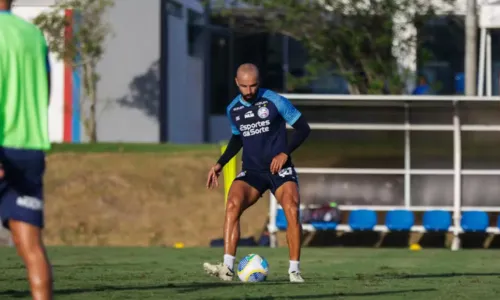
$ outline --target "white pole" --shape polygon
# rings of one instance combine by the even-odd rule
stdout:
[[[461,146],[461,131],[460,126],[459,105],[459,101],[454,101],[454,110],[453,121],[454,129],[453,133],[454,137],[453,136],[454,160],[454,206],[453,221],[454,219],[453,228],[453,239],[451,249],[452,251],[456,251],[460,249],[460,235],[461,209],[461,191],[462,187],[461,182],[462,155]]]
[[[492,48],[491,31],[487,31],[486,46],[486,78],[487,96],[492,96]]]
[[[405,127],[406,127],[404,135],[405,136],[404,155],[404,166],[405,170],[404,181],[404,200],[405,208],[408,209],[411,205],[411,147],[410,138],[411,134],[410,127],[410,116],[409,107],[408,103],[405,103]]]
[[[465,44],[465,56],[464,60],[465,66],[465,95],[475,95],[476,93],[477,63],[477,11],[476,13],[477,4],[475,0],[466,0],[467,4],[466,15],[465,37],[466,35]]]
[[[478,86],[477,90],[478,92],[478,96],[483,96],[484,94],[484,83],[485,67],[485,63],[486,41],[486,28],[481,28],[480,43],[480,52],[478,76]]]
[[[271,192],[270,194],[269,216],[269,221],[268,228],[270,240],[270,247],[272,248],[276,248],[277,246],[277,229],[276,225],[277,205],[277,200]]]

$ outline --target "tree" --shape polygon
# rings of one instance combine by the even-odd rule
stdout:
[[[402,93],[411,74],[398,63],[398,58],[411,57],[419,43],[424,42],[421,38],[417,39],[417,28],[438,14],[448,14],[453,8],[454,0],[322,0],[308,1],[286,0],[242,0],[228,8],[226,5],[215,6],[213,10],[219,15],[229,19],[233,30],[246,33],[266,31],[286,35],[300,42],[309,54],[309,62],[306,67],[308,75],[303,77],[291,77],[291,88],[305,84],[319,75],[327,73],[335,73],[345,78],[349,84],[349,90],[351,94],[390,93]],[[429,54],[419,53],[422,58]]]
[[[39,15],[34,19],[34,23],[40,27],[46,35],[49,49],[57,55],[59,59],[63,60],[74,68],[81,68],[84,94],[83,100],[80,104],[84,128],[90,142],[97,142],[97,118],[96,114],[97,96],[97,83],[99,78],[96,67],[104,52],[104,43],[106,39],[111,32],[111,25],[106,21],[105,14],[108,9],[114,5],[114,0],[58,0],[54,6],[48,11]],[[69,35],[69,27],[76,22],[77,24],[76,29]],[[71,17],[64,13],[68,10],[73,11],[73,16]],[[87,102],[88,100],[88,105],[82,105]]]

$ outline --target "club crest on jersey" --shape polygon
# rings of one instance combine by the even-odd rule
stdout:
[[[262,119],[264,119],[268,117],[269,115],[269,109],[266,107],[260,107],[258,110],[257,115]]]

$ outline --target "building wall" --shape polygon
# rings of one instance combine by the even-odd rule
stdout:
[[[160,0],[151,0],[139,2],[135,0],[121,0],[115,2],[115,6],[109,11],[108,20],[113,29],[113,36],[106,41],[104,56],[97,66],[97,70],[101,78],[98,84],[98,137],[99,141],[122,142],[159,142],[159,124],[160,78],[159,74],[160,46]]]
[[[190,23],[189,15],[193,13],[203,14],[203,8],[200,2],[195,0],[185,1],[171,1],[167,19],[168,35],[168,56],[167,61],[168,75],[168,104],[167,108],[168,134],[168,141],[175,143],[200,143],[204,141],[204,126],[205,108],[204,85],[204,62],[203,53],[204,49],[203,38],[201,34],[195,36],[193,40],[188,40]]]
[[[99,85],[100,116],[98,122],[98,137],[100,141],[153,142],[160,142],[160,85],[162,84],[160,76],[160,57],[164,54],[167,58],[167,115],[168,141],[176,143],[203,143],[203,62],[201,58],[188,56],[188,9],[198,12],[203,12],[200,1],[191,0],[177,1],[169,0],[176,7],[180,7],[180,12],[165,13],[167,24],[162,24],[160,0],[152,0],[139,3],[134,0],[121,0],[115,2],[115,7],[110,11],[109,20],[115,32],[114,37],[110,38],[106,46],[106,53],[98,67],[101,78]],[[167,27],[167,49],[161,49],[162,25]]]

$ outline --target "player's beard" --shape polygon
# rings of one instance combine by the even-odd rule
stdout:
[[[252,95],[248,94],[250,95],[245,95],[243,96],[244,100],[249,101],[247,102],[252,102],[255,98],[256,95],[254,94]]]

